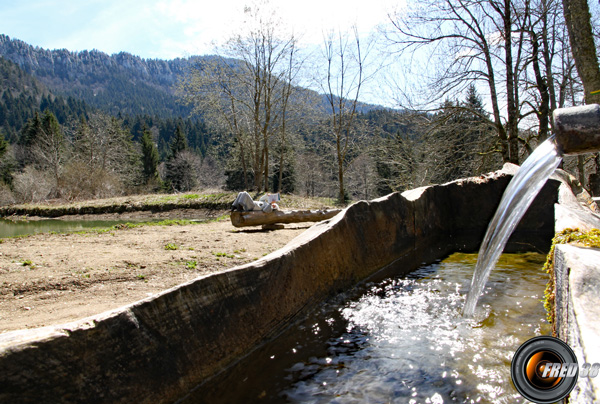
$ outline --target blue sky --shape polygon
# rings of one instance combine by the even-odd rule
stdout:
[[[96,49],[110,54],[124,51],[146,58],[170,59],[198,54],[212,53],[213,45],[229,36],[242,17],[244,6],[250,0],[63,0],[0,0],[0,21],[1,33],[47,49],[66,49],[76,51]],[[355,23],[365,35],[386,18],[386,11],[396,2],[391,0],[310,0],[296,1],[272,0],[280,9],[280,14],[286,24],[293,27],[295,31],[302,34],[306,44],[321,43],[323,30],[338,28],[345,29]]]

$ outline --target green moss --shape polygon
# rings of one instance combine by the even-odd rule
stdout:
[[[547,312],[547,319],[550,324],[555,324],[555,298],[556,294],[554,264],[554,253],[556,244],[575,244],[587,247],[600,248],[600,229],[593,229],[588,232],[584,232],[578,229],[571,229],[569,228],[557,233],[553,239],[551,248],[548,254],[546,262],[543,268],[549,274],[549,278],[544,295],[544,306]]]

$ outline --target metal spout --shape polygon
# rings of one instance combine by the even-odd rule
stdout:
[[[573,155],[591,152],[596,152],[600,151],[600,105],[596,104],[589,104],[575,107],[556,109],[553,114],[554,119],[555,137],[555,143],[560,153],[567,155]]]

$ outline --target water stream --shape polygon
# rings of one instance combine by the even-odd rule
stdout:
[[[449,402],[472,403],[520,403],[525,402],[510,382],[510,361],[515,351],[523,342],[536,335],[547,334],[549,330],[541,300],[548,276],[541,270],[545,259],[544,254],[503,254],[483,293],[479,309],[474,317],[466,318],[461,315],[461,310],[477,258],[476,254],[456,253],[444,260],[423,267],[411,274],[357,287],[327,304],[300,324],[295,325],[274,341],[258,349],[225,373],[201,387],[181,402],[186,404],[255,402],[266,403],[436,403]]]
[[[470,316],[474,314],[476,305],[488,278],[507,242],[510,236],[530,205],[546,182],[561,162],[562,158],[555,145],[553,138],[547,140],[537,147],[531,155],[527,158],[509,184],[504,193],[497,210],[489,225],[479,251],[479,256],[463,311],[463,316]]]

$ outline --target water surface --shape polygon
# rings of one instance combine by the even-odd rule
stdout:
[[[86,219],[74,220],[52,219],[26,220],[20,220],[16,221],[5,219],[0,219],[0,238],[21,236],[32,234],[58,232],[56,233],[81,231],[92,229],[104,229],[112,227],[118,224],[129,223],[154,221],[165,220],[163,219],[148,219],[110,220],[102,220]]]
[[[227,372],[198,390],[184,401],[185,403],[254,402],[277,403],[506,403],[525,402],[510,383],[510,362],[515,351],[523,342],[537,335],[550,333],[541,300],[547,276],[541,269],[546,256],[533,253],[503,255],[487,284],[473,318],[463,318],[461,312],[478,255],[457,253],[440,262],[425,266],[407,276],[388,279],[380,283],[364,285],[328,304],[305,321],[292,327],[275,341],[259,349]]]

